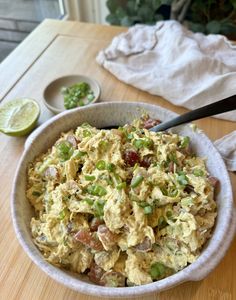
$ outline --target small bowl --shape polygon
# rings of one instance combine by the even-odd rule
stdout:
[[[45,89],[43,94],[44,98],[44,103],[49,110],[56,114],[61,112],[67,110],[64,106],[64,97],[61,91],[62,87],[69,87],[76,83],[85,82],[90,85],[91,89],[94,93],[94,99],[88,104],[86,104],[86,106],[90,104],[94,103],[99,99],[101,91],[100,87],[97,81],[89,77],[82,75],[67,75],[69,76],[64,76],[56,79],[49,83]]]

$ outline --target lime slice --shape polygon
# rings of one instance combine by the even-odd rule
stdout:
[[[17,99],[6,103],[0,107],[0,131],[8,135],[13,136],[23,136],[29,134],[33,130],[35,126],[40,113],[40,109],[38,103],[31,99],[23,98],[21,99]]]

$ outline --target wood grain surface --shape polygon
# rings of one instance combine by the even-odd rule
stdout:
[[[121,82],[96,63],[95,58],[99,50],[107,46],[113,37],[127,29],[118,27],[49,20],[46,20],[29,36],[23,42],[0,66],[0,103],[19,97],[28,97],[36,99],[41,104],[41,113],[39,125],[52,116],[52,115],[42,103],[44,87],[53,79],[68,74],[82,74],[92,76],[100,83],[102,91],[101,101],[139,101],[156,104],[182,114],[186,109],[174,106],[160,97],[150,95],[135,88]],[[34,265],[18,243],[12,226],[10,208],[10,196],[14,174],[24,146],[25,138],[13,138],[0,134],[0,141],[0,233],[0,299],[41,299],[72,299],[89,300],[102,298],[83,295],[75,292],[55,282]],[[195,300],[236,300],[236,241],[235,239],[223,260],[209,276],[200,282],[189,282],[159,294],[143,297],[138,299],[184,300],[188,299]],[[211,118],[196,122],[213,141],[218,138],[236,129],[235,123]],[[231,179],[235,198],[236,192],[236,175],[231,173]]]

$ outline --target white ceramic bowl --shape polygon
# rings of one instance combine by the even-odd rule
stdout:
[[[61,132],[74,128],[86,121],[99,128],[117,125],[122,125],[138,117],[145,111],[149,113],[151,117],[157,118],[165,121],[177,115],[158,106],[141,103],[112,103],[103,103],[65,112],[52,118],[33,133],[27,142],[15,176],[12,194],[11,205],[13,222],[16,234],[23,248],[33,261],[37,265],[52,278],[61,283],[79,292],[91,295],[105,297],[135,297],[154,292],[159,292],[177,285],[186,281],[197,281],[203,279],[219,262],[223,257],[233,237],[235,230],[235,211],[233,203],[231,186],[227,171],[221,157],[209,139],[201,131],[193,132],[189,126],[180,126],[174,130],[177,133],[190,136],[193,147],[196,153],[200,156],[208,157],[207,162],[207,166],[210,173],[214,176],[220,179],[221,186],[219,194],[217,195],[218,213],[216,225],[214,229],[213,235],[203,250],[199,258],[193,263],[177,273],[160,281],[141,286],[134,287],[116,288],[102,287],[89,282],[85,276],[76,275],[55,267],[45,261],[42,255],[33,243],[30,230],[30,220],[33,215],[33,211],[25,195],[26,179],[26,170],[28,165],[35,157],[48,149],[58,138]]]

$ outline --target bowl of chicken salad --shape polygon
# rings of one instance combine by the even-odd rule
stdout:
[[[197,281],[207,276],[223,257],[231,242],[235,229],[235,214],[229,177],[222,159],[212,143],[202,131],[189,125],[179,126],[168,131],[155,133],[148,130],[153,126],[176,116],[176,114],[158,106],[144,103],[111,102],[98,104],[66,112],[54,117],[45,123],[28,139],[14,179],[11,205],[13,222],[17,237],[26,252],[34,262],[53,279],[81,293],[106,297],[132,297],[165,290],[186,281]]]

